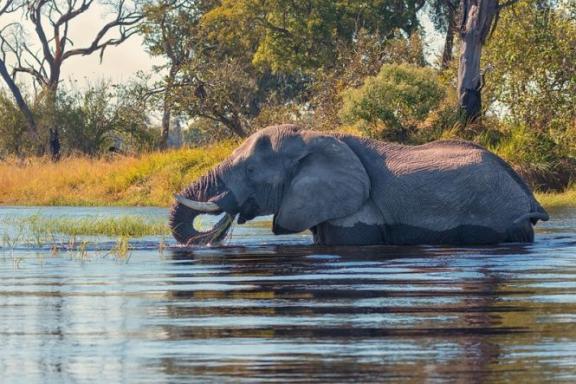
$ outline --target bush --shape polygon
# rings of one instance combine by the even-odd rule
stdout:
[[[27,152],[30,148],[30,144],[26,136],[26,125],[24,117],[14,104],[9,96],[2,92],[0,92],[0,159],[10,154],[20,156]]]
[[[33,143],[28,137],[24,117],[11,98],[4,93],[0,93],[0,158],[12,155],[21,156],[42,154],[46,152],[50,128],[58,129],[63,154],[81,153],[93,156],[106,153],[112,148],[125,152],[135,152],[151,149],[160,133],[148,128],[148,112],[145,104],[122,89],[105,82],[94,85],[90,85],[84,92],[72,92],[61,89],[56,98],[50,99],[43,93],[38,94],[32,106],[38,129],[40,142]]]
[[[90,85],[84,93],[70,93],[60,92],[56,106],[56,125],[59,127],[64,148],[72,152],[80,152],[84,154],[93,155],[104,153],[113,148],[115,151],[132,152],[152,148],[154,137],[152,131],[148,129],[147,112],[144,104],[135,101],[128,95],[124,95],[121,89],[117,89],[108,83],[103,82],[95,85]]]
[[[417,129],[427,118],[431,111],[435,110],[446,97],[446,92],[433,69],[404,64],[384,64],[377,76],[367,78],[360,88],[344,90],[343,95],[344,104],[339,114],[344,123],[357,125],[371,137],[400,142],[413,142]]]
[[[495,152],[513,165],[516,170],[534,189],[542,191],[562,191],[576,179],[576,160],[567,156],[562,145],[557,144],[550,136],[543,133],[538,133],[521,125],[509,127],[503,134],[500,141],[490,148]]]

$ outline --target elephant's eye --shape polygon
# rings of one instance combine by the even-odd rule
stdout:
[[[248,175],[253,175],[255,173],[256,169],[256,167],[252,165],[251,165],[247,167],[247,171]]]

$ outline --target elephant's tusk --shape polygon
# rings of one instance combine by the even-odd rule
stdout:
[[[194,210],[202,212],[212,212],[221,211],[220,207],[216,204],[212,202],[200,202],[191,200],[184,197],[180,195],[175,195],[175,199],[181,204]]]

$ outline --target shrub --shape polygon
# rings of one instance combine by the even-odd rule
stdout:
[[[24,117],[12,101],[10,97],[3,92],[0,92],[0,159],[10,154],[14,154],[19,156],[28,151],[30,144],[27,139],[26,134],[26,124],[24,120]]]
[[[362,86],[358,88],[345,90],[343,94],[344,103],[340,115],[344,123],[357,125],[371,137],[400,142],[411,142],[418,127],[427,118],[431,111],[435,110],[445,98],[446,92],[433,69],[404,64],[384,64],[377,76],[367,77]]]

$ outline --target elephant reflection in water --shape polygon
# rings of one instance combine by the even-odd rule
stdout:
[[[226,160],[180,193],[170,215],[171,232],[179,242],[187,244],[203,244],[222,239],[237,215],[239,225],[258,216],[274,215],[272,229],[275,234],[287,234],[311,230],[318,245],[359,245],[382,244],[406,245],[423,244],[491,244],[505,242],[532,242],[534,237],[533,226],[539,220],[548,220],[548,215],[516,172],[500,158],[478,145],[463,141],[439,141],[417,146],[406,146],[347,135],[304,131],[293,125],[271,126],[252,135]],[[224,212],[225,216],[211,231],[201,232],[194,229],[194,218],[202,213],[219,214]]]
[[[190,347],[191,355],[165,359],[159,363],[169,365],[175,374],[180,370],[212,378],[235,377],[275,379],[330,377],[335,382],[357,378],[361,383],[373,378],[402,377],[407,382],[421,382],[426,378],[455,378],[467,383],[480,383],[497,372],[501,347],[522,330],[507,324],[507,317],[518,309],[501,304],[502,297],[507,294],[505,283],[484,258],[475,259],[463,251],[452,248],[368,247],[356,249],[348,247],[279,247],[251,254],[251,249],[221,249],[222,255],[205,256],[193,250],[180,250],[171,254],[175,260],[194,261],[194,270],[173,275],[175,284],[190,284],[189,278],[200,279],[198,289],[174,289],[167,298],[165,313],[169,318],[162,332],[171,340],[188,340],[194,345],[216,345],[209,364]],[[491,255],[530,252],[529,247],[515,246],[481,250]],[[474,278],[458,277],[463,260],[473,263]],[[230,349],[243,350],[242,355],[226,355]],[[227,285],[219,289],[209,287],[212,281]],[[432,276],[447,275],[441,281]],[[406,277],[399,279],[399,268]],[[336,257],[322,259],[322,254]],[[262,354],[268,347],[271,353]],[[176,325],[169,326],[171,318]]]

